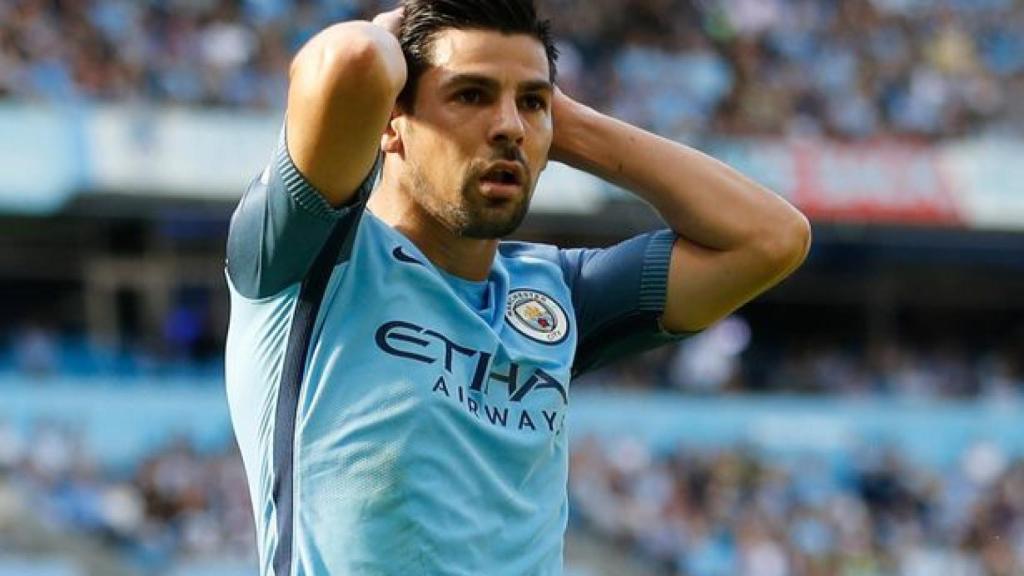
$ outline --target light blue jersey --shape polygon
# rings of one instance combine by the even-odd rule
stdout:
[[[486,282],[473,283],[439,271],[411,241],[363,208],[374,178],[365,181],[353,206],[333,210],[295,169],[282,142],[274,161],[248,189],[234,216],[228,246],[228,276],[233,300],[227,348],[227,388],[232,420],[245,464],[255,515],[262,576],[355,575],[561,575],[562,545],[568,515],[566,487],[568,464],[566,421],[572,376],[622,353],[649,348],[676,338],[659,330],[673,233],[664,231],[643,235],[606,250],[562,250],[546,245],[502,242]]]

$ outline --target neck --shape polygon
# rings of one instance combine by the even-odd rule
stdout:
[[[368,208],[376,216],[411,240],[434,265],[451,274],[472,281],[487,280],[497,249],[498,240],[468,238],[456,235],[414,201],[409,193],[401,189],[396,178],[389,178],[386,170],[381,182],[368,201]]]

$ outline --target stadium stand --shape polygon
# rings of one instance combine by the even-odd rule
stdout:
[[[1013,574],[1021,559],[1016,537],[1024,520],[1024,446],[1015,430],[1019,405],[947,405],[940,409],[882,401],[865,406],[815,399],[686,400],[642,393],[611,397],[582,389],[570,427],[575,437],[570,484],[572,543],[586,554],[570,550],[570,561],[585,574],[610,574],[608,566],[632,566],[636,574],[730,575],[841,574],[850,569],[865,574]],[[251,564],[254,552],[245,483],[234,448],[222,449],[227,417],[220,392],[208,387],[188,400],[195,410],[222,424],[220,442],[201,439],[200,423],[165,419],[154,388],[121,392],[122,400],[111,403],[109,387],[96,402],[136,407],[136,420],[108,414],[78,420],[84,430],[56,423],[53,402],[16,400],[22,424],[0,426],[0,531],[8,545],[73,559],[76,566],[112,564],[125,574],[181,573],[242,574]],[[101,423],[151,441],[126,459],[108,442],[93,442],[87,432]],[[938,566],[955,566],[954,572],[936,572]],[[604,562],[594,543],[613,559]],[[12,388],[13,397],[32,392]]]
[[[809,458],[785,464],[740,449],[708,453],[681,448],[666,454],[651,454],[643,443],[624,441],[607,444],[589,441],[578,446],[574,454],[573,501],[580,524],[649,559],[656,567],[650,573],[704,576],[736,574],[767,576],[794,574],[1014,574],[1020,562],[1018,541],[1001,537],[1020,531],[1022,504],[1019,493],[1024,476],[1024,460],[1008,460],[995,448],[982,445],[964,455],[962,466],[945,470],[914,466],[897,454],[880,450],[835,467]]]
[[[652,130],[711,149],[799,203],[815,219],[816,248],[800,274],[724,322],[689,341],[597,372],[575,383],[568,576],[677,575],[1009,576],[1024,573],[1024,437],[1017,426],[1024,388],[1024,176],[1017,167],[1024,143],[1024,10],[1013,0],[546,0],[561,40],[561,85],[581,100]],[[220,380],[226,302],[221,269],[226,219],[245,182],[226,178],[225,194],[194,186],[187,173],[209,166],[167,144],[171,131],[204,153],[218,148],[216,136],[246,134],[232,151],[254,172],[269,152],[249,135],[278,129],[290,54],[326,23],[374,14],[390,3],[374,0],[12,0],[0,3],[0,131],[18,136],[0,144],[0,298],[14,303],[0,324],[0,575],[83,576],[179,575],[230,576],[253,573],[254,538],[244,476],[227,425]],[[527,222],[525,237],[571,244],[606,244],[655,222],[643,207],[602,191],[603,211],[581,215],[562,206]],[[104,165],[88,153],[125,152],[124,165],[182,166],[145,182],[123,165]],[[23,172],[48,185],[46,195],[24,187]],[[199,142],[194,124],[215,136]],[[131,136],[117,141],[114,124]]]
[[[857,0],[724,0],[716,3],[681,0],[615,1],[550,0],[545,3],[562,40],[564,86],[584,100],[659,133],[681,136],[708,132],[753,134],[821,134],[854,139],[894,135],[931,139],[982,131],[1020,131],[1024,50],[1018,33],[1022,16],[1012,0],[910,2]],[[160,2],[15,0],[0,7],[0,95],[21,100],[141,101],[173,104],[282,109],[289,56],[316,31],[331,22],[376,14],[382,2],[182,0]]]

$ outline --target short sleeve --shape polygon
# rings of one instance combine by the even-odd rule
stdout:
[[[348,217],[355,211],[361,213],[372,189],[380,163],[380,158],[360,186],[351,204],[334,209],[297,169],[288,151],[283,129],[274,157],[259,177],[252,181],[232,216],[227,245],[227,271],[236,290],[247,298],[263,298],[274,294],[302,280],[336,225],[348,225],[350,230],[340,236],[344,242],[357,226],[359,218]]]
[[[669,333],[661,327],[660,318],[664,310],[671,253],[677,235],[666,229],[637,236],[605,249],[569,249],[560,251],[561,265],[572,294],[578,332],[578,344],[573,369],[574,376],[601,366],[619,358],[644,351],[688,337],[693,333]]]

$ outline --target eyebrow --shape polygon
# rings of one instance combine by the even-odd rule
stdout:
[[[446,86],[469,85],[473,85],[482,87],[493,90],[497,90],[500,86],[499,82],[493,78],[481,74],[465,73],[457,74],[445,81]],[[532,80],[527,80],[519,83],[518,88],[524,92],[553,92],[553,86],[551,82],[547,80],[537,79]]]

